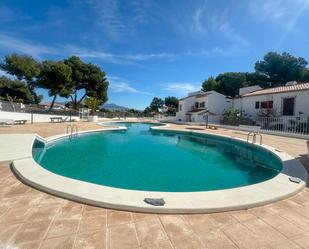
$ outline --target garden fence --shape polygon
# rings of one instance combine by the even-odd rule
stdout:
[[[261,130],[270,131],[276,131],[278,132],[289,133],[307,135],[309,134],[309,118],[291,117],[258,117],[256,120],[256,125],[260,126]]]

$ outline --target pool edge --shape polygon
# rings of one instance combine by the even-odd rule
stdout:
[[[301,163],[297,160],[284,152],[280,152],[271,147],[266,145],[261,146],[280,157],[283,163],[283,170],[275,177],[269,180],[260,183],[242,187],[224,190],[193,192],[172,192],[138,191],[114,188],[90,183],[69,178],[58,175],[44,169],[32,159],[32,157],[14,160],[12,164],[13,171],[26,183],[38,189],[51,194],[80,202],[97,206],[122,210],[155,213],[204,213],[219,212],[251,208],[264,205],[290,197],[301,191],[305,187],[307,178],[307,172]],[[159,198],[163,197],[167,204],[163,207],[158,207],[150,206],[142,201],[147,197]],[[198,131],[175,129],[167,129],[170,131],[183,131],[194,134],[206,134]],[[289,176],[302,178],[301,184],[293,183],[289,180]],[[81,133],[101,132],[115,130],[115,128],[100,130],[89,130]],[[65,137],[65,134],[51,137],[44,140],[49,141]],[[167,126],[152,127],[157,130],[166,130]],[[244,140],[234,137],[216,134],[215,136],[227,137],[233,139]]]

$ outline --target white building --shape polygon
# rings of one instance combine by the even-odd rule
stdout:
[[[189,93],[187,97],[180,99],[179,102],[178,112],[176,113],[176,117],[177,121],[188,122],[205,122],[207,118],[209,123],[219,123],[221,116],[225,110],[232,106],[232,100],[221,94],[215,91],[209,91],[207,92],[200,91],[196,92]]]
[[[233,107],[241,112],[242,116],[248,118],[255,119],[258,115],[262,114],[271,113],[277,116],[300,117],[309,117],[309,83],[298,84],[295,82],[288,82],[285,86],[275,87],[276,88],[263,89],[258,86],[253,86],[239,89],[239,97],[233,98]]]

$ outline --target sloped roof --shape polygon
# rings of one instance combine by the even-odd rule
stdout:
[[[274,94],[281,93],[298,91],[302,91],[309,90],[309,83],[303,83],[301,84],[297,84],[293,85],[276,87],[274,88],[264,89],[256,91],[242,95],[242,97],[256,96],[259,95]]]
[[[183,100],[191,97],[195,97],[197,98],[204,97],[213,93],[212,91],[202,92],[204,91],[197,91],[199,92],[195,92],[195,94],[190,95],[190,94],[187,96],[179,99],[179,100]]]

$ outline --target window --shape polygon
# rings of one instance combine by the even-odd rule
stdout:
[[[295,98],[284,98],[283,101],[283,107],[282,114],[284,115],[291,116],[295,115],[294,114]]]
[[[205,106],[205,102],[200,102],[200,108],[204,108]]]
[[[195,108],[198,108],[199,106],[199,102],[195,102]]]
[[[182,105],[180,103],[179,107],[179,111],[182,111]]]
[[[260,107],[260,102],[255,102],[255,109],[259,109]]]
[[[272,109],[273,107],[273,101],[265,101],[261,102],[261,109]]]

